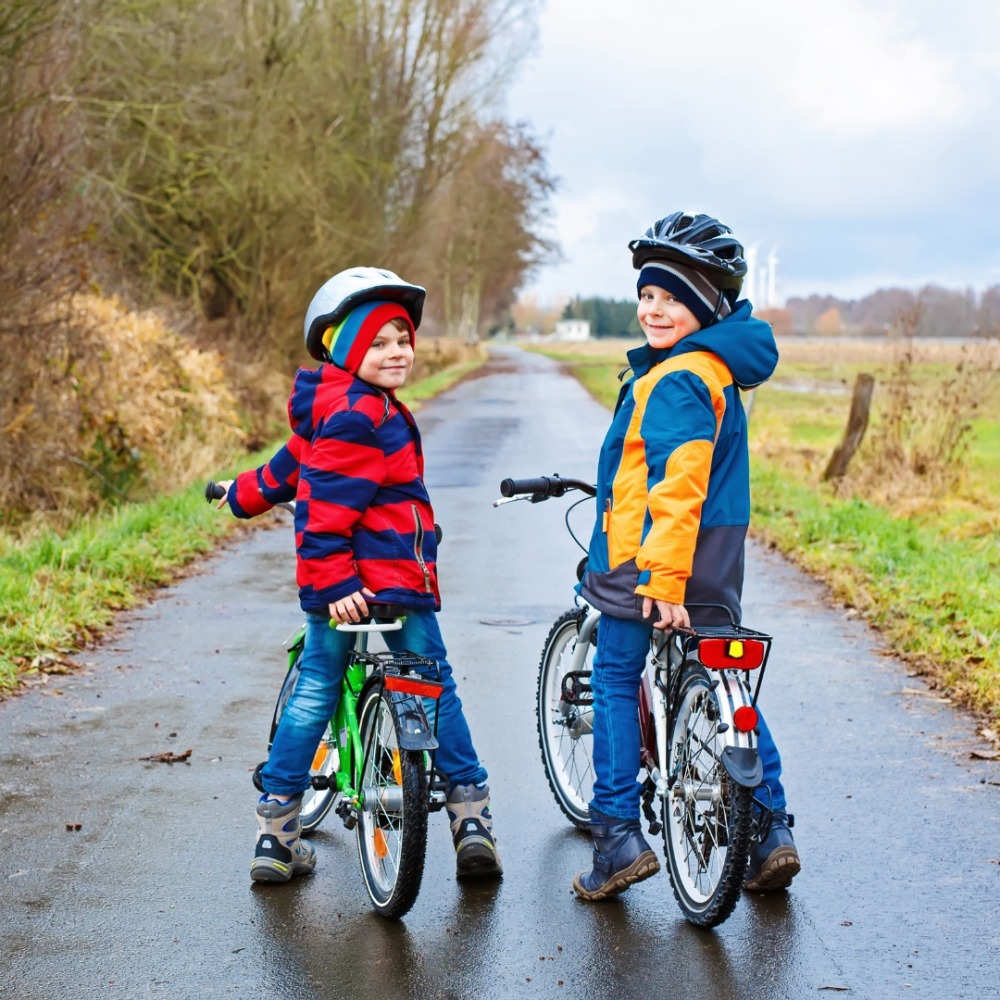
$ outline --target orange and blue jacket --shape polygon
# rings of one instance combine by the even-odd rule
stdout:
[[[599,458],[597,490],[597,519],[590,544],[587,567],[578,590],[586,601],[606,614],[641,620],[643,597],[687,606],[694,622],[728,621],[725,612],[697,609],[698,605],[721,606],[740,621],[745,539],[750,515],[749,459],[746,417],[739,391],[763,383],[776,368],[778,353],[770,325],[751,316],[751,304],[743,299],[727,318],[685,337],[668,350],[652,350],[647,344],[628,353],[633,375],[623,388]]]
[[[423,479],[424,463],[420,437],[414,418],[394,394],[377,388],[330,363],[315,369],[298,369],[288,405],[292,437],[265,465],[239,475],[230,491],[230,506],[237,517],[254,517],[280,502],[295,501],[296,572],[301,607],[308,612],[327,614],[329,604],[367,587],[382,601],[413,608],[438,609],[440,604],[436,565],[437,546],[433,512]]]

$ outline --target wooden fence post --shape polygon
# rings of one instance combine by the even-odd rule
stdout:
[[[832,455],[822,477],[822,481],[839,478],[845,474],[852,457],[861,443],[868,424],[871,402],[875,381],[872,375],[865,373],[859,373],[855,382],[850,412],[843,439]]]

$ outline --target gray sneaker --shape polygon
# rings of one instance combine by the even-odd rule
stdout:
[[[301,801],[301,795],[284,803],[263,795],[257,805],[258,836],[254,858],[251,864],[251,879],[255,881],[276,882],[286,882],[296,875],[312,873],[316,863],[315,848],[301,839],[299,816]]]
[[[471,784],[452,786],[448,793],[446,807],[456,852],[456,874],[459,879],[479,877],[501,877],[502,866],[492,833],[493,822],[490,810],[489,787]]]

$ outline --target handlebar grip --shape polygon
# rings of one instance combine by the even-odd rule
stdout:
[[[206,485],[205,492],[205,499],[209,502],[222,499],[226,494],[226,490],[220,486],[213,480]]]
[[[552,495],[558,495],[557,491],[561,485],[557,479],[546,477],[524,479],[514,479],[508,478],[503,480],[500,485],[500,492],[503,497],[512,497],[517,495],[528,494],[535,495],[539,494],[547,496]]]

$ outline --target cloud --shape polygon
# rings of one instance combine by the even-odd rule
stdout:
[[[548,138],[549,164],[562,179],[561,196],[554,202],[556,229],[569,261],[557,270],[560,281],[588,294],[612,294],[620,279],[609,265],[635,231],[675,207],[708,210],[733,226],[745,241],[781,246],[782,272],[789,283],[855,274],[857,281],[964,273],[973,284],[994,280],[1000,266],[1000,248],[941,238],[948,229],[996,232],[1000,211],[993,193],[1000,166],[1000,138],[994,125],[1000,92],[1000,6],[980,0],[952,3],[943,17],[939,0],[810,0],[683,2],[679,0],[616,0],[603,17],[571,0],[549,0],[540,19],[540,49],[511,93],[511,108]]]

